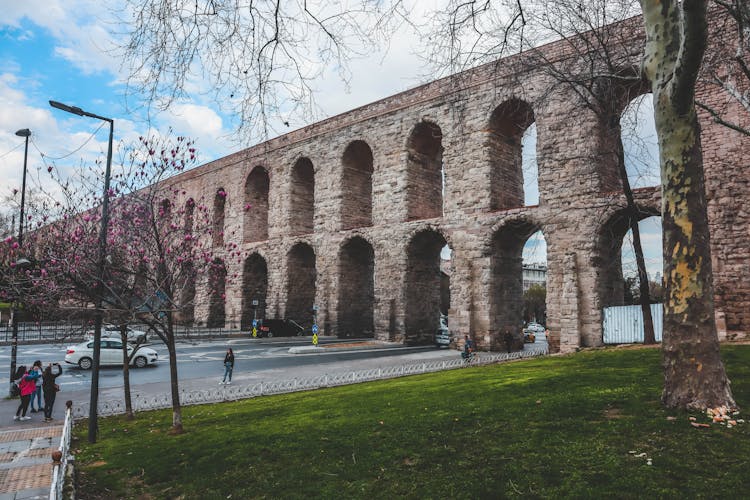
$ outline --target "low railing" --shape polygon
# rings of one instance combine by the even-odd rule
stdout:
[[[53,464],[52,478],[49,496],[50,500],[63,500],[63,496],[69,456],[73,420],[72,401],[66,401],[65,418],[60,442],[59,449],[52,454]]]
[[[473,366],[490,364],[512,360],[535,357],[547,354],[549,350],[545,347],[509,353],[480,353],[469,362],[462,359],[457,351],[455,359],[428,361],[417,363],[322,375],[303,379],[293,378],[245,385],[223,386],[206,390],[190,391],[182,391],[180,395],[181,405],[193,405],[245,399],[260,396],[311,390],[405,376]],[[142,411],[171,408],[171,394],[165,393],[154,396],[134,396],[132,401],[133,411]],[[122,400],[111,400],[98,403],[98,414],[102,416],[124,414],[126,409]],[[88,404],[83,403],[72,410],[75,419],[88,417]]]
[[[93,330],[93,326],[87,323],[53,322],[21,322],[18,326],[18,342],[25,342],[55,343],[66,342],[79,342],[84,340],[87,332]],[[179,339],[204,338],[219,338],[243,333],[241,329],[233,328],[205,327],[194,326],[175,326],[175,337]],[[3,323],[0,327],[0,342],[10,343],[12,339],[12,326]],[[147,332],[149,328],[145,325],[129,324],[130,328]],[[156,340],[156,336],[152,334],[153,340]]]

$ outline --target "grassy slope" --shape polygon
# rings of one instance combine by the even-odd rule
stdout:
[[[690,427],[687,414],[663,410],[659,403],[661,380],[659,351],[651,349],[592,351],[566,356],[445,372],[352,386],[184,409],[185,435],[169,436],[170,411],[141,413],[133,423],[117,418],[102,420],[100,440],[96,445],[85,444],[85,425],[77,430],[77,457],[86,498],[150,496],[156,498],[267,498],[389,498],[567,497],[571,498],[738,497],[750,492],[750,480],[745,461],[750,454],[749,423],[730,429],[716,425],[707,430]],[[722,350],[738,403],[747,405],[750,394],[750,346],[732,346]],[[651,466],[631,452],[644,453],[654,461]]]

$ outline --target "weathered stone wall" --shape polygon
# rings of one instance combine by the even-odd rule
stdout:
[[[307,326],[313,321],[312,303],[318,307],[315,319],[325,334],[371,334],[382,340],[423,341],[438,324],[439,286],[439,249],[445,241],[452,249],[449,325],[454,334],[471,334],[482,349],[504,348],[503,330],[511,329],[519,346],[520,252],[527,237],[536,230],[543,231],[548,249],[547,316],[551,347],[565,351],[602,344],[601,309],[622,300],[619,246],[627,229],[621,216],[624,205],[616,172],[606,148],[614,142],[595,114],[559,85],[551,90],[550,76],[540,68],[523,66],[524,54],[452,78],[440,80],[339,115],[202,166],[175,179],[191,195],[212,200],[220,187],[226,191],[223,227],[225,245],[238,245],[244,259],[226,258],[225,322],[230,327],[246,326],[251,298],[263,293],[266,317],[290,317]],[[717,306],[729,332],[750,332],[750,213],[744,203],[750,193],[750,169],[745,167],[749,141],[703,118],[703,135]],[[519,161],[520,132],[532,122],[536,123],[540,202],[538,206],[524,206]],[[196,320],[205,323],[216,304],[208,288],[208,277],[201,277],[197,293]],[[638,189],[637,201],[646,213],[659,214],[659,187]],[[560,43],[540,48],[553,60],[566,52]],[[252,272],[245,272],[243,261],[252,258]],[[712,93],[703,97],[719,101],[725,97]],[[440,164],[444,170],[444,190],[440,178]]]

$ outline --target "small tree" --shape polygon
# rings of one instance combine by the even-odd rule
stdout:
[[[97,269],[97,240],[101,211],[96,204],[97,170],[92,174],[81,173],[73,179],[66,180],[55,174],[57,169],[49,168],[57,184],[58,200],[53,204],[58,210],[44,217],[55,222],[34,231],[34,253],[42,264],[47,298],[54,296],[61,300],[92,304],[101,298],[108,321],[123,326],[135,320],[145,323],[165,344],[169,353],[174,432],[182,432],[182,426],[175,342],[175,318],[193,307],[195,278],[205,273],[215,258],[211,240],[211,218],[206,204],[189,197],[171,178],[195,162],[195,151],[191,142],[181,137],[175,138],[140,137],[139,143],[126,149],[120,167],[115,170],[111,184],[107,241],[108,252],[102,284]],[[226,258],[242,258],[235,244],[218,250]],[[124,352],[124,372],[127,386],[128,363],[137,352],[138,345],[130,357]],[[93,207],[81,213],[81,207]],[[96,296],[103,289],[103,297]]]

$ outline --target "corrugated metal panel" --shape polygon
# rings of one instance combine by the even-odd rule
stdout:
[[[621,306],[604,308],[603,313],[603,343],[608,344],[635,343],[642,343],[644,338],[643,316],[639,305]],[[658,343],[662,340],[663,311],[662,303],[650,305],[653,320],[655,337]]]

